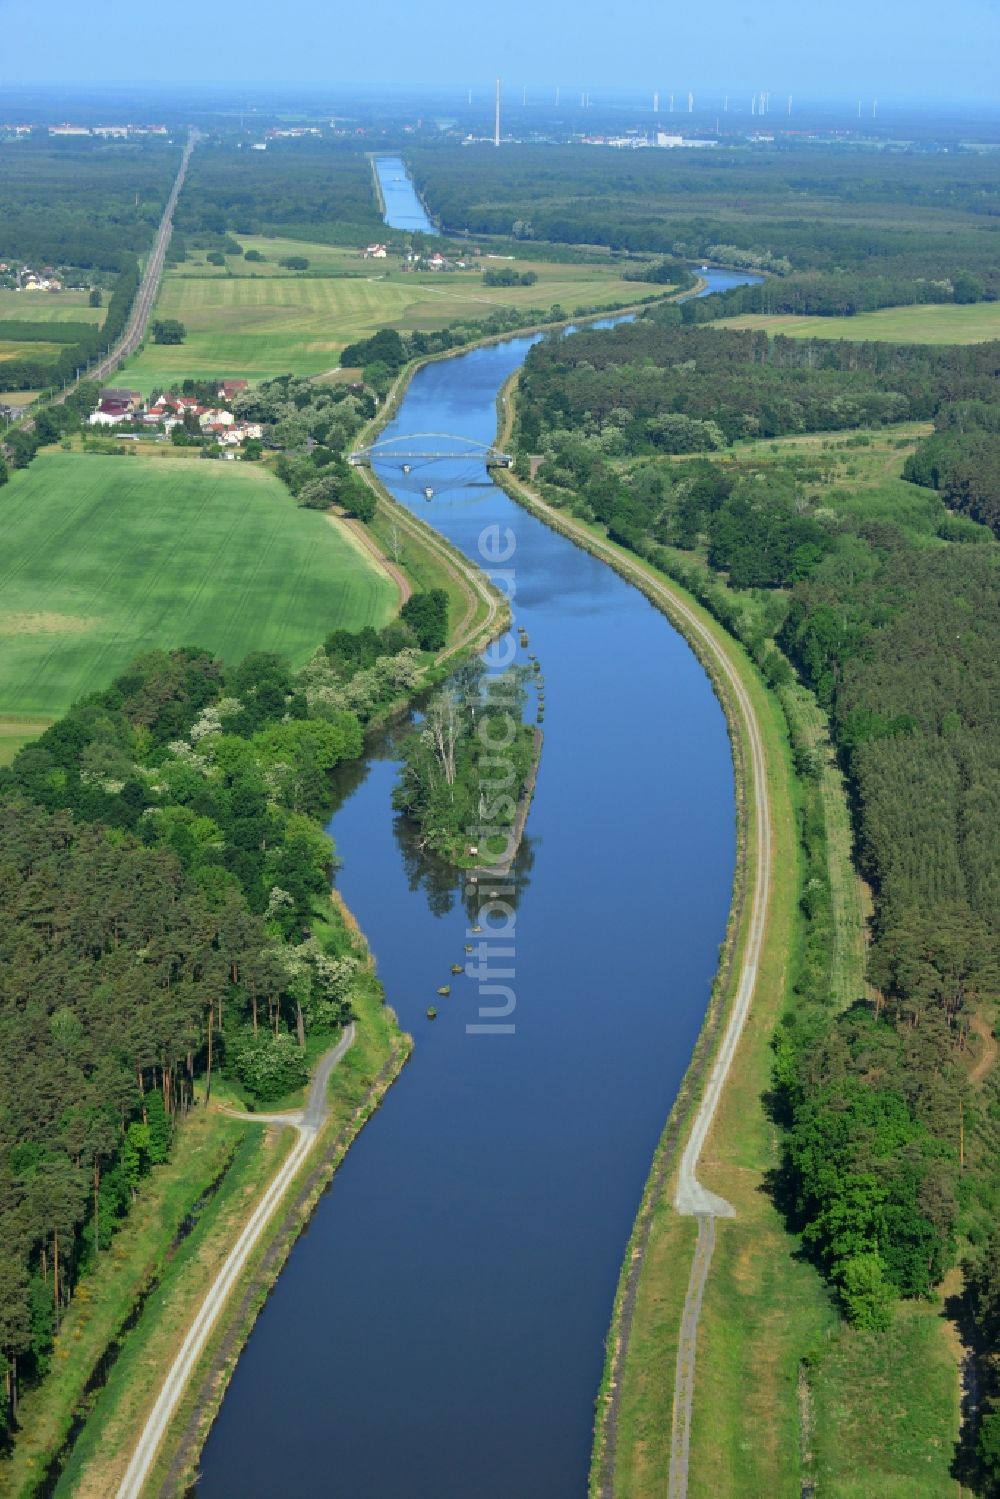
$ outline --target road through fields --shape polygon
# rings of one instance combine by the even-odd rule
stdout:
[[[157,296],[173,225],[173,216],[192,152],[199,138],[199,132],[192,128],[187,139],[179,169],[163,212],[151,253],[137,293],[129,320],[118,342],[95,366],[73,381],[52,400],[51,404],[62,404],[83,379],[100,381],[120,367],[126,358],[135,352],[143,337]],[[30,416],[21,423],[21,430],[31,431],[35,423]]]

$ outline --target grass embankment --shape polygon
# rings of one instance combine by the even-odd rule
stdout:
[[[159,1456],[150,1489],[183,1492],[195,1472],[197,1459],[243,1345],[293,1243],[351,1143],[406,1061],[412,1042],[401,1033],[371,973],[356,1004],[357,1039],[331,1078],[331,1111],[317,1144],[254,1254],[198,1366]],[[144,1310],[78,1442],[58,1491],[99,1499],[114,1491],[124,1472],[132,1446],[190,1321],[247,1217],[291,1144],[291,1131],[278,1131],[212,1114],[242,1136],[262,1164],[237,1180],[226,1201],[191,1241],[158,1294]],[[447,586],[455,599],[449,650],[458,650],[487,630],[496,605],[475,572],[424,524],[390,500],[383,505],[375,532],[391,559],[395,546],[400,568],[416,587]],[[240,1102],[238,1090],[220,1078],[213,1088],[216,1103]],[[356,923],[335,894],[336,908],[363,953],[367,951]],[[290,1095],[280,1106],[293,1108],[300,1098]]]
[[[52,1373],[42,1385],[26,1394],[19,1407],[20,1430],[11,1460],[0,1465],[0,1489],[13,1496],[30,1495],[42,1480],[48,1463],[64,1444],[80,1408],[86,1406],[85,1390],[103,1356],[121,1334],[140,1297],[159,1279],[159,1288],[145,1310],[148,1318],[179,1278],[200,1273],[205,1243],[217,1232],[227,1238],[234,1216],[242,1212],[244,1199],[272,1174],[287,1145],[283,1139],[264,1140],[263,1130],[249,1135],[245,1127],[215,1111],[194,1110],[178,1132],[169,1164],[155,1169],[142,1185],[135,1209],[91,1274],[83,1280],[65,1317],[54,1348]],[[171,1247],[193,1207],[221,1176],[220,1186],[199,1217],[196,1228],[172,1256]],[[128,1381],[138,1333],[126,1337],[111,1379]]]
[[[979,303],[970,305],[936,304],[889,308],[844,317],[750,314],[721,320],[712,325],[721,328],[750,329],[799,338],[835,339],[930,344],[967,344],[1000,338],[1000,303]]]
[[[355,1004],[356,1040],[330,1079],[330,1114],[305,1165],[264,1234],[210,1340],[160,1452],[149,1492],[157,1492],[169,1481],[170,1492],[185,1492],[202,1446],[239,1355],[268,1292],[323,1189],[409,1055],[411,1040],[400,1032],[373,973],[368,970]],[[136,1325],[81,1437],[57,1493],[100,1499],[116,1491],[135,1441],[166,1372],[207,1289],[216,1276],[250,1212],[292,1143],[292,1131],[213,1115],[244,1141],[254,1166],[239,1177],[234,1188],[191,1239]],[[343,912],[361,954],[367,951],[353,921]]]
[[[797,1494],[809,1482],[844,1499],[889,1494],[937,1495],[955,1491],[947,1470],[957,1429],[956,1370],[939,1310],[931,1306],[906,1306],[886,1340],[868,1339],[842,1326],[814,1269],[803,1260],[766,1190],[767,1175],[779,1162],[780,1139],[761,1102],[770,1082],[771,1036],[790,995],[797,951],[803,939],[797,821],[805,792],[792,771],[788,726],[817,752],[834,932],[831,978],[836,1003],[847,1004],[864,992],[865,894],[853,868],[850,814],[822,715],[811,694],[796,685],[778,697],[768,690],[742,647],[680,589],[638,558],[609,542],[604,531],[546,506],[526,485],[510,478],[511,493],[556,527],[608,561],[664,608],[671,593],[693,608],[737,670],[752,698],[767,756],[774,866],[766,941],[752,1009],[702,1162],[701,1177],[736,1207],[737,1218],[717,1223],[716,1248],[701,1315],[688,1492],[693,1496]],[[675,1354],[697,1228],[671,1208],[673,1170],[727,1000],[726,958],[699,1047],[659,1148],[619,1286],[595,1436],[591,1493],[639,1499],[663,1492],[669,1465]],[[890,452],[901,463],[898,445],[888,440],[865,454],[867,470],[880,477]],[[610,1429],[606,1421],[612,1377],[616,1383]],[[734,959],[740,957],[738,923],[731,935]],[[624,1357],[616,1361],[624,1321],[627,1335]],[[641,1269],[628,1292],[637,1252]],[[738,768],[742,749],[738,735],[733,744]],[[508,425],[513,403],[500,403]],[[877,1444],[877,1462],[865,1456]]]
[[[518,272],[534,271],[538,279],[533,285],[504,288],[484,286],[480,268],[454,272],[406,271],[398,258],[364,261],[357,250],[312,243],[254,237],[241,242],[267,256],[265,264],[230,256],[223,268],[192,261],[166,272],[158,298],[155,316],[178,318],[188,331],[184,342],[174,347],[148,343],[126,366],[121,379],[144,391],[189,377],[208,378],[231,376],[260,380],[292,371],[304,376],[333,370],[344,346],[386,327],[407,331],[433,331],[463,320],[480,319],[501,308],[520,309],[616,305],[654,289],[623,282],[618,265],[517,261]],[[277,263],[289,254],[306,256],[310,270],[295,274]],[[482,268],[497,267],[501,262],[483,259]]]
[[[57,716],[83,693],[103,686],[142,650],[198,643],[234,663],[253,649],[275,650],[301,665],[329,629],[385,624],[396,604],[395,584],[320,514],[298,508],[284,486],[261,466],[218,463],[158,464],[137,459],[45,451],[29,468],[15,473],[4,490],[4,552],[0,570],[0,714]]]
[[[509,607],[481,570],[467,560],[462,553],[424,521],[396,500],[370,467],[359,470],[379,499],[376,515],[368,528],[387,564],[397,567],[414,591],[438,587],[445,589],[449,600],[449,638],[427,678],[432,681],[446,674],[446,663],[478,646],[484,646],[509,621]],[[398,412],[413,376],[426,364],[454,356],[446,354],[411,361],[398,375],[379,411],[354,440],[356,449],[369,446]]]

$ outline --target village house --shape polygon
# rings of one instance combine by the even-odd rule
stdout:
[[[249,381],[245,379],[224,379],[219,382],[218,397],[220,401],[231,401],[239,394],[249,388]]]
[[[246,440],[263,438],[263,424],[238,419],[225,405],[209,408],[202,405],[193,397],[162,392],[145,409],[141,393],[123,388],[105,388],[99,392],[99,404],[88,420],[93,426],[115,426],[124,422],[137,422],[148,428],[162,428],[169,434],[188,419],[195,418],[201,433],[228,447],[237,447]],[[218,381],[219,399],[228,401],[250,387],[245,379],[227,379]]]
[[[227,444],[239,444],[245,441],[263,439],[263,426],[259,423],[237,423],[227,429],[220,440]]]
[[[134,419],[135,414],[130,408],[127,402],[111,400],[102,400],[97,408],[88,419],[90,425],[99,426],[114,426]]]
[[[129,411],[134,411],[142,406],[143,400],[141,392],[125,388],[118,388],[110,387],[99,390],[99,401],[103,403],[108,402],[123,403]]]
[[[362,253],[365,259],[371,258],[384,259],[388,257],[388,250],[386,245],[380,243],[376,243],[367,246]]]
[[[233,424],[235,420],[233,413],[221,408],[205,410],[199,417],[199,425],[203,430],[221,427],[227,427]]]

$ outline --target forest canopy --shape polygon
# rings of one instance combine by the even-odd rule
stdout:
[[[419,677],[420,650],[413,630],[398,620],[381,631],[338,632],[295,674],[280,657],[258,652],[231,668],[195,647],[139,657],[108,689],[81,701],[0,773],[0,895],[5,915],[0,940],[0,1282],[0,1443],[13,1427],[18,1387],[41,1380],[52,1366],[54,1335],[80,1277],[102,1252],[142,1191],[143,1179],[169,1152],[172,1133],[192,1104],[196,1076],[210,1093],[213,1070],[222,1066],[252,1104],[270,1102],[305,1080],[305,1039],[334,1035],[349,1017],[359,969],[348,939],[328,918],[333,846],[322,825],[331,801],[330,771],[361,754],[363,724],[412,693]]]
[[[972,1016],[1000,990],[1000,848],[1000,551],[980,521],[996,526],[999,349],[994,343],[959,349],[792,340],[688,325],[673,307],[620,327],[542,341],[533,348],[522,372],[515,432],[516,465],[524,475],[531,456],[543,494],[689,587],[745,645],[779,692],[797,672],[827,712],[851,791],[860,867],[875,896],[869,976],[875,998],[837,1012],[829,988],[833,931],[814,758],[792,740],[802,782],[804,947],[797,957],[794,999],[776,1037],[772,1108],[784,1128],[784,1162],[774,1186],[780,1203],[852,1321],[872,1329],[886,1326],[897,1297],[927,1296],[954,1262],[962,1240],[982,1247],[1000,1201],[1000,1163],[989,1145],[996,1095],[972,1096],[962,1061]],[[895,424],[916,417],[936,425],[905,465],[906,479],[855,492],[832,481],[881,428],[890,454]],[[798,447],[750,440],[836,430],[840,435]]]

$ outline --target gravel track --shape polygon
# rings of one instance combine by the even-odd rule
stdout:
[[[274,1115],[255,1114],[242,1116],[251,1122],[292,1126],[299,1133],[294,1147],[272,1179],[205,1296],[168,1371],[141,1432],[117,1494],[117,1499],[140,1499],[166,1431],[215,1326],[252,1253],[313,1146],[328,1113],[327,1086],[331,1074],[353,1043],[356,1031],[353,1022],[347,1026],[337,1046],[323,1056],[314,1075],[304,1109],[293,1113]]]

